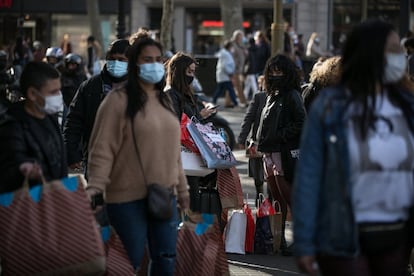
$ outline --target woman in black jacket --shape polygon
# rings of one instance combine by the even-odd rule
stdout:
[[[299,154],[298,150],[301,130],[304,123],[306,114],[300,93],[300,75],[298,69],[292,60],[288,57],[284,55],[277,55],[268,60],[264,73],[266,91],[267,95],[265,107],[263,109],[257,134],[258,146],[258,150],[264,153],[264,161],[265,175],[273,197],[275,200],[279,201],[281,206],[283,215],[282,222],[282,241],[281,245],[282,255],[290,255],[293,253],[286,247],[286,241],[284,236],[287,211],[287,206],[291,207],[291,185],[293,178],[294,164],[294,160],[298,158]]]
[[[178,52],[169,59],[166,65],[167,69],[166,84],[166,93],[168,93],[171,98],[173,106],[179,120],[181,121],[182,114],[185,113],[190,118],[194,117],[201,121],[216,112],[215,108],[211,108],[212,104],[203,105],[203,103],[198,100],[193,91],[191,84],[194,79],[194,76],[196,68],[196,60],[189,55],[182,52]],[[187,180],[190,187],[190,209],[194,211],[198,211],[199,200],[198,199],[200,177],[194,176],[187,176]]]

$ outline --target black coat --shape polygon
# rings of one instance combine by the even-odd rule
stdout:
[[[41,166],[42,172],[46,180],[52,180],[64,178],[68,175],[65,149],[59,125],[56,116],[48,115],[43,119],[36,119],[29,115],[24,109],[24,102],[19,102],[12,105],[6,113],[1,115],[0,124],[0,149],[1,153],[0,158],[0,192],[8,192],[20,188],[23,183],[24,177],[19,170],[19,166],[25,162],[36,162]],[[36,184],[40,181],[31,181],[30,185]]]
[[[257,135],[258,146],[258,150],[265,153],[276,152],[280,152],[282,148],[287,145],[289,147],[296,148],[299,144],[301,132],[305,120],[306,114],[300,93],[294,89],[290,91],[281,93],[277,95],[267,95],[266,104],[263,110]]]
[[[191,100],[190,96],[185,96],[180,92],[173,88],[169,88],[166,92],[170,97],[172,102],[173,108],[179,120],[181,121],[181,118],[183,111],[189,118],[193,117],[197,118],[199,121],[203,121],[203,119],[199,112],[203,107],[202,103],[199,102],[197,96],[193,95]]]
[[[243,121],[241,125],[241,131],[237,140],[239,144],[245,144],[245,143],[249,137],[253,138],[255,140],[260,121],[261,114],[266,102],[266,95],[263,91],[255,94],[252,101],[249,105],[248,109],[246,113]]]
[[[83,82],[80,86],[70,105],[63,130],[64,141],[68,155],[68,163],[69,165],[80,162],[87,159],[88,145],[90,137],[93,127],[97,111],[102,101],[106,95],[112,88],[112,83],[119,83],[125,80],[124,79],[111,77],[107,71],[105,66],[101,73]]]

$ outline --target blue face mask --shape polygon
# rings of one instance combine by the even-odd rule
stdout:
[[[138,66],[140,70],[138,76],[141,80],[142,80],[149,83],[155,84],[159,82],[163,79],[165,72],[165,71],[164,67],[162,63],[154,62],[156,63],[147,63],[136,65]]]
[[[125,76],[127,73],[128,62],[115,60],[108,60],[106,64],[107,70],[113,77],[119,78]]]

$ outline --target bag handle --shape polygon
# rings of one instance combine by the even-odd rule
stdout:
[[[275,200],[274,200],[272,205],[273,205],[274,208],[276,213],[281,213],[282,211],[281,206],[279,201]],[[276,204],[278,208],[277,209],[279,211],[276,211],[276,206]]]
[[[133,140],[135,151],[137,155],[139,163],[139,165],[143,175],[145,185],[148,186],[148,182],[143,168],[142,161],[139,150],[137,144],[136,138],[134,130],[134,120],[135,116],[131,118],[131,128],[133,139]]]
[[[265,199],[265,195],[263,193],[259,193],[259,195],[257,201],[257,208],[261,208],[260,207]]]

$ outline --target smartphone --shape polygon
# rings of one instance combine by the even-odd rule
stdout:
[[[214,105],[216,106],[211,106],[207,109],[215,109],[221,106],[219,105]]]

